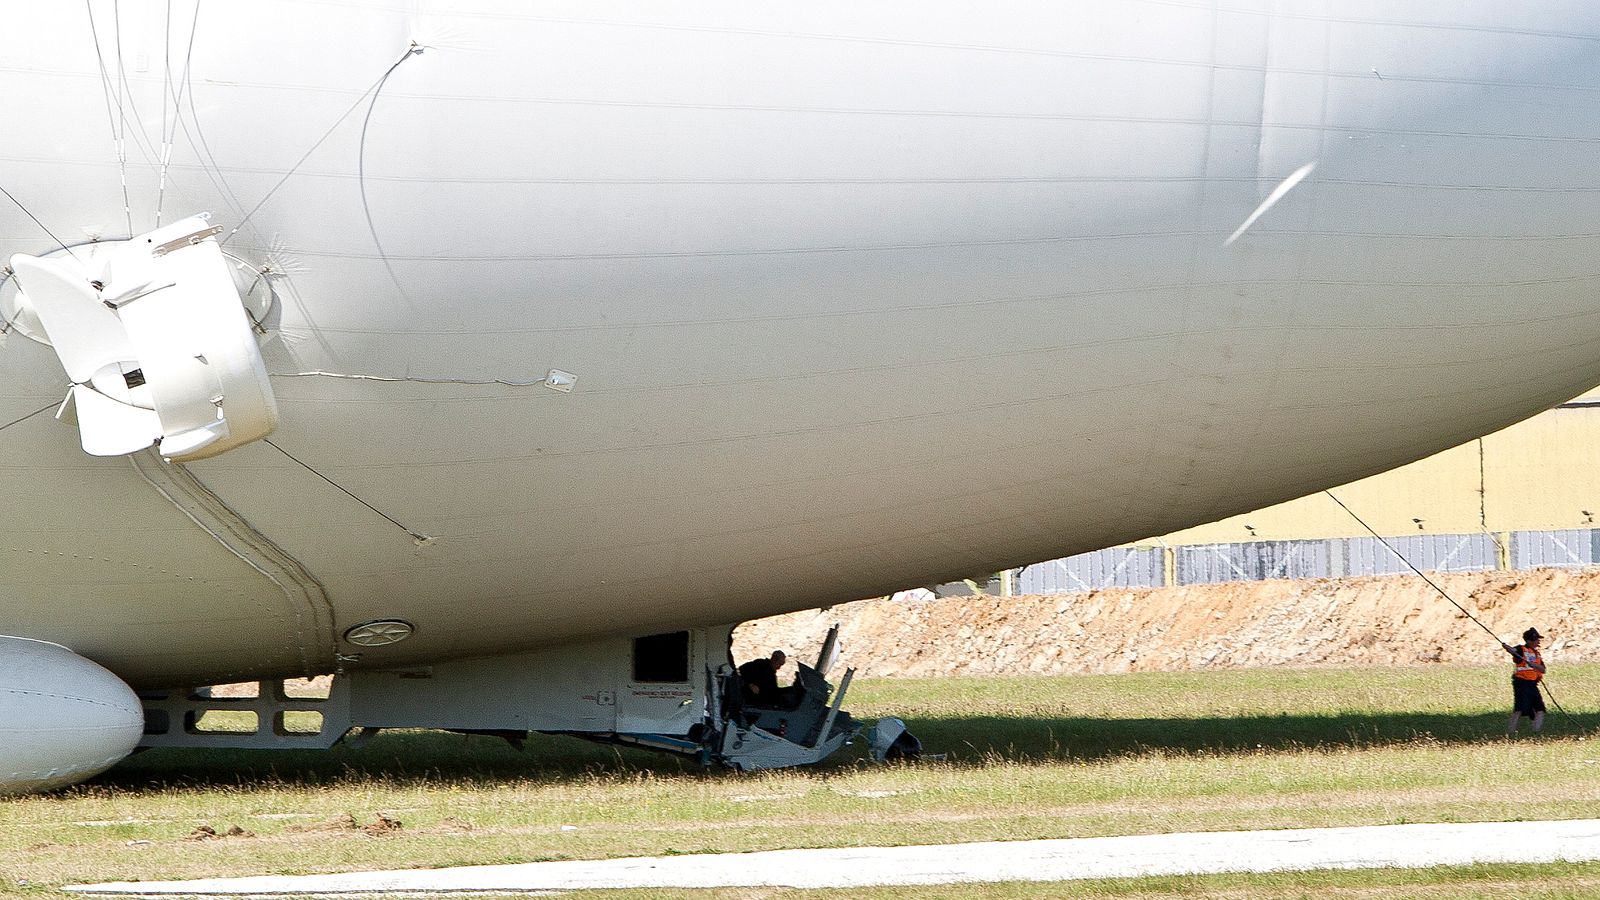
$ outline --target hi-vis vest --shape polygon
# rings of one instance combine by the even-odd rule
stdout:
[[[1542,673],[1533,667],[1537,665],[1542,665],[1542,656],[1535,650],[1524,645],[1518,647],[1519,659],[1512,677],[1533,681],[1541,680]]]

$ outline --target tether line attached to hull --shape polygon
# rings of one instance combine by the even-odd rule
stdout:
[[[1384,538],[1340,500],[1329,489],[1323,492],[1344,510],[1370,533],[1387,549],[1404,563],[1438,593],[1498,642],[1504,644],[1497,635],[1469,611],[1455,600],[1421,570],[1413,564]]]
[[[70,256],[76,257],[70,248],[36,216],[13,195],[1,185],[0,192],[15,205],[36,224]]]
[[[422,51],[417,47],[411,44],[374,84],[367,88],[356,100],[305,152],[264,196],[243,217],[218,243],[224,247],[278,191],[351,114],[363,104],[374,91],[378,90],[397,67],[407,59]]]
[[[39,409],[4,424],[0,426],[0,431],[3,431],[34,417],[51,409],[56,408],[60,405],[60,401],[52,401],[51,403]]]
[[[295,463],[313,474],[371,511],[407,533],[419,547],[433,542],[432,538],[408,527],[341,485],[315,468],[296,457],[270,439],[262,439],[265,443]]]
[[[1463,606],[1452,598],[1449,594],[1377,532],[1365,521],[1329,490],[1323,492],[1344,510],[1387,549],[1445,599],[1492,637],[1503,649],[1512,650],[1493,631]],[[1541,678],[1539,683],[1550,697],[1551,702],[1565,715],[1566,712],[1555,699],[1548,686]]]

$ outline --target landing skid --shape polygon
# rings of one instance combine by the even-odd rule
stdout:
[[[205,688],[168,691],[144,696],[146,727],[141,746],[276,749],[325,749],[342,740],[358,746],[384,728],[435,729],[501,736],[517,744],[530,732],[568,735],[588,740],[670,753],[743,771],[817,764],[864,734],[875,760],[912,755],[919,749],[898,719],[883,719],[869,729],[842,708],[854,671],[847,669],[836,691],[817,668],[800,663],[790,704],[779,710],[742,704],[739,677],[725,651],[732,625],[559,648],[537,653],[464,660],[430,666],[354,671],[336,676],[326,699],[291,695],[282,682],[261,682],[251,697],[225,697]]]

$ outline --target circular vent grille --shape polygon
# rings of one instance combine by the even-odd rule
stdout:
[[[344,640],[352,644],[367,647],[379,647],[397,643],[411,636],[414,632],[414,628],[410,623],[396,619],[377,620],[353,626],[344,633]]]

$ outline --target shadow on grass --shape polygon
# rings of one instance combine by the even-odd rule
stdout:
[[[998,758],[1020,761],[1064,760],[1091,761],[1161,752],[1179,754],[1352,749],[1366,749],[1417,744],[1462,745],[1504,742],[1508,714],[1389,713],[1377,715],[1286,715],[1227,718],[1134,718],[1130,719],[974,717],[922,720],[908,724],[929,753],[945,753],[956,764],[988,762]],[[1588,734],[1600,726],[1600,714],[1549,715],[1542,735],[1534,735],[1525,719],[1518,740],[1536,740]]]
[[[359,748],[337,745],[329,750],[151,749],[137,753],[85,785],[131,791],[160,791],[186,787],[316,786],[378,780],[392,785],[448,783],[489,785],[514,781],[556,782],[595,777],[611,778],[647,775],[694,778],[715,775],[688,758],[602,745],[562,736],[530,735],[521,752],[497,737],[426,731],[385,731]]]
[[[340,746],[328,751],[155,750],[139,753],[78,790],[165,791],[177,788],[318,786],[375,780],[393,785],[445,783],[491,785],[516,781],[550,782],[637,777],[737,779],[739,774],[720,769],[702,769],[692,759],[591,744],[573,738],[533,735],[521,753],[497,738],[429,732],[390,732],[358,749]],[[1503,741],[1506,717],[1498,714],[1279,715],[1230,718],[947,717],[907,720],[928,753],[946,754],[946,765],[977,766],[996,762],[1089,761],[1163,753],[1178,754],[1288,752],[1307,749],[1365,749],[1416,744],[1465,745]],[[1600,714],[1550,715],[1543,736],[1532,735],[1525,721],[1519,740],[1537,740],[1591,733],[1600,727]],[[860,742],[815,769],[838,772],[863,763],[867,755]]]

